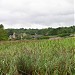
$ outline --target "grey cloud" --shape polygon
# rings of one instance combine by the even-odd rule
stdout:
[[[64,27],[65,26],[73,25],[74,23],[74,1],[72,0],[0,0],[0,23],[6,24],[5,25],[6,28],[11,27],[24,27],[28,28],[26,27],[31,27],[35,28],[36,27],[40,28],[41,26],[41,28],[46,27],[50,27],[48,26],[52,27],[50,26],[55,27],[53,26],[58,27],[61,23]]]

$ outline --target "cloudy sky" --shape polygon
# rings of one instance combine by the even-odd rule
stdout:
[[[24,28],[22,27],[27,28],[42,28],[53,27],[68,26],[74,25],[74,0],[0,0],[0,24],[3,24],[5,28]]]

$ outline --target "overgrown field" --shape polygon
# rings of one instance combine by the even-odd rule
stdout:
[[[75,75],[75,38],[65,38],[67,39],[51,40],[31,40],[27,41],[29,40],[23,41],[12,41],[0,42],[0,75]]]

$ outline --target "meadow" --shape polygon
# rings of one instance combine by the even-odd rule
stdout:
[[[33,40],[17,41],[1,41],[0,44],[0,75],[75,75],[75,38],[64,38],[66,39],[50,40]]]

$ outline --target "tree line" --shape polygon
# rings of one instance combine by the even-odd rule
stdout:
[[[13,34],[15,31],[16,35],[20,35],[20,34],[24,33],[28,35],[32,35],[31,36],[38,34],[36,35],[41,35],[45,37],[53,36],[62,37],[70,36],[74,36],[75,32],[75,26],[74,25],[69,27],[65,27],[51,28],[37,29],[26,29],[22,28],[18,29],[4,29],[4,27],[1,23],[0,26],[0,40],[7,40],[10,35],[14,35]]]
[[[62,27],[56,28],[52,28],[38,29],[26,29],[22,28],[18,29],[6,29],[6,30],[8,33],[8,35],[12,34],[14,32],[18,34],[23,33],[25,33],[31,35],[35,35],[35,33],[38,35],[51,36],[55,36],[55,35],[63,37],[64,36],[69,36],[71,34],[75,34],[75,26],[70,26],[72,27]]]

